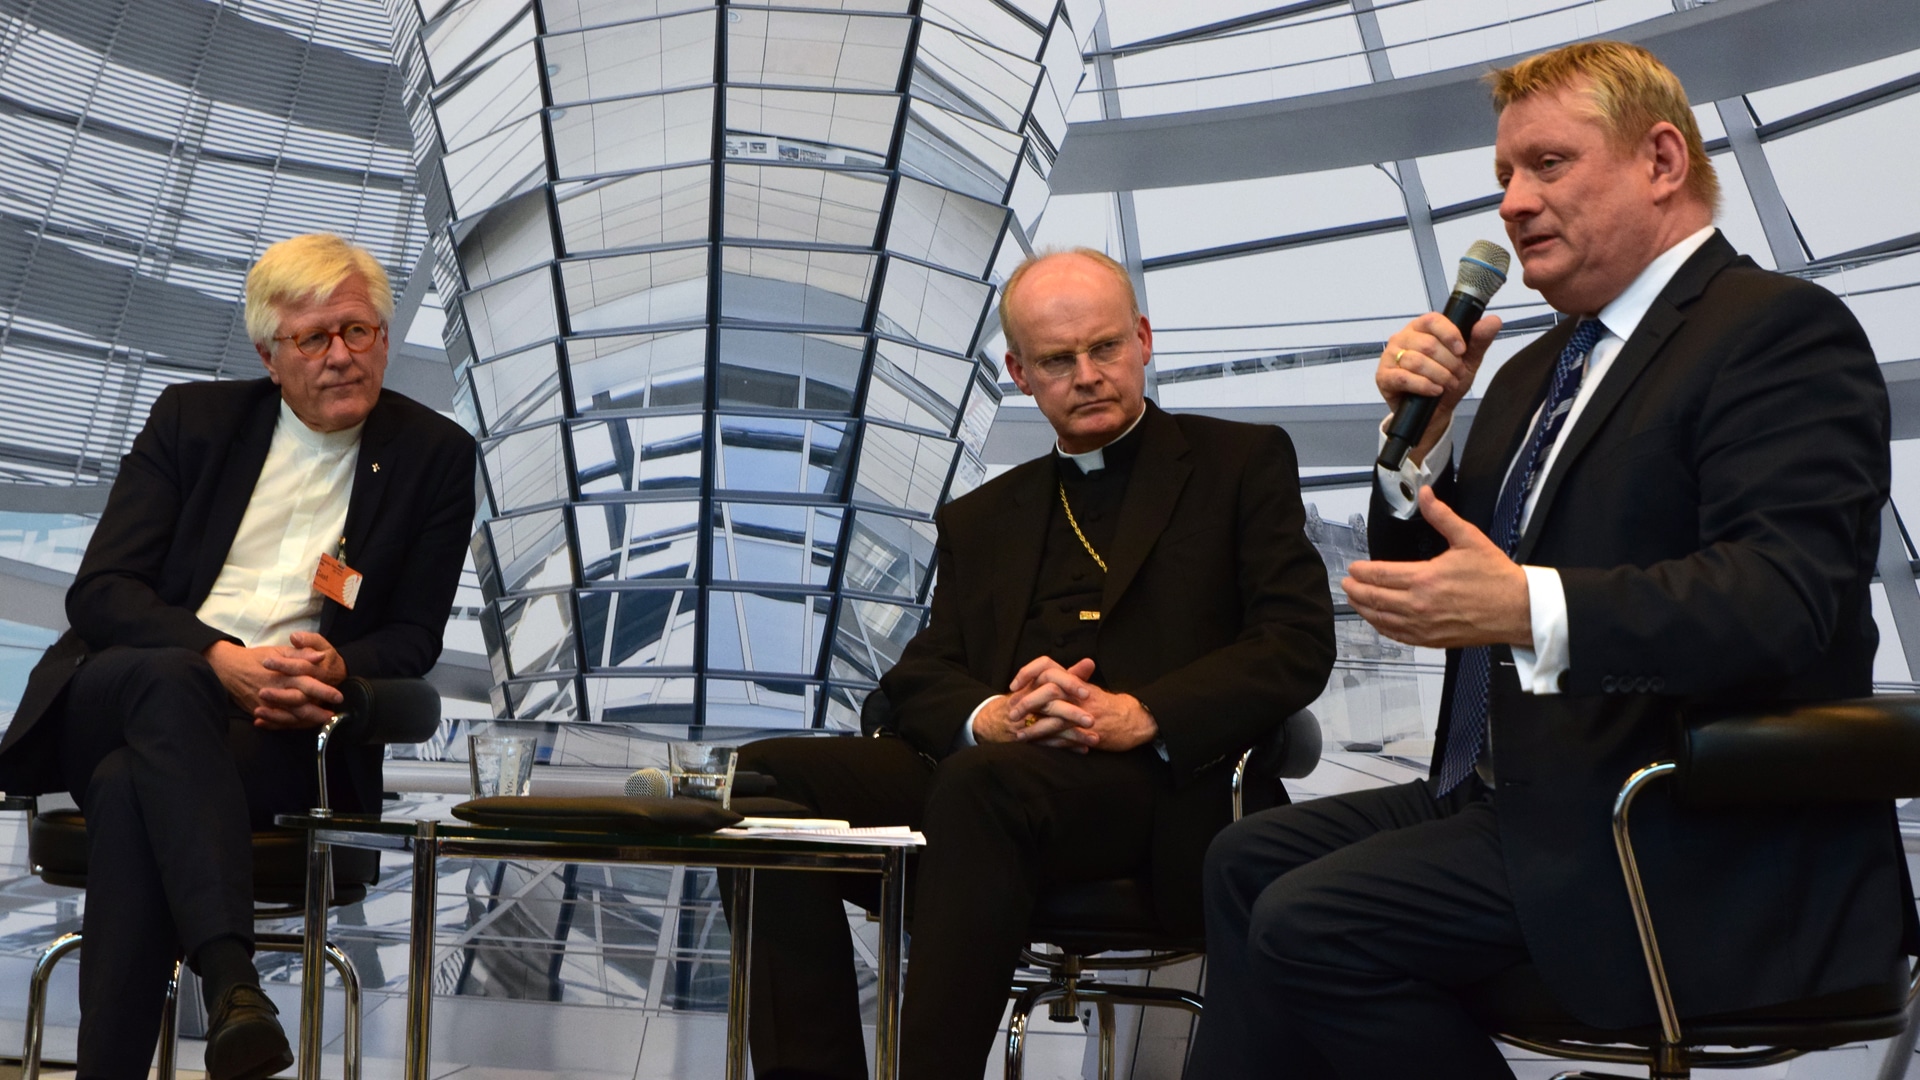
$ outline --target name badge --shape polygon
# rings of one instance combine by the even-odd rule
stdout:
[[[332,555],[323,553],[320,557],[313,583],[314,589],[322,595],[350,610],[355,606],[362,582],[363,576]]]

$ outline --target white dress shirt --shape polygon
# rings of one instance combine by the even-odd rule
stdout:
[[[202,622],[242,640],[248,647],[289,644],[294,631],[317,631],[323,600],[312,584],[321,554],[340,555],[362,425],[326,434],[309,429],[283,401],[268,453],[244,515],[217,579],[196,615]]]
[[[1653,303],[1682,265],[1715,233],[1710,225],[1681,240],[1654,259],[1627,288],[1597,315],[1607,330],[1590,352],[1586,372],[1562,429],[1537,474],[1540,479],[1527,494],[1520,527],[1523,533],[1561,448],[1617,356]],[[1552,568],[1524,565],[1529,593],[1532,648],[1512,647],[1515,666],[1522,689],[1535,694],[1558,694],[1560,675],[1570,668],[1567,606],[1559,573]],[[1417,488],[1430,485],[1436,476],[1425,462],[1448,462],[1452,455],[1451,422],[1420,466],[1407,457],[1398,473],[1375,466],[1383,497],[1397,519],[1409,520],[1417,513]]]

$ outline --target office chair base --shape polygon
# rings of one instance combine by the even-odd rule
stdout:
[[[59,961],[82,945],[82,936],[71,932],[55,940],[38,958],[31,978],[22,1057],[21,1080],[40,1080],[48,986],[53,971]],[[343,1080],[360,1080],[361,1053],[360,1040],[361,986],[355,969],[344,953],[330,941],[324,947],[326,958],[342,979],[345,1015],[343,1029]],[[178,994],[182,964],[177,960],[167,986],[155,1073],[157,1080],[174,1080],[176,1067]],[[255,933],[255,951],[300,953],[303,947],[301,935],[282,933]]]
[[[1197,1017],[1203,1010],[1203,999],[1198,993],[1172,988],[1078,982],[1077,971],[1070,977],[1055,977],[1047,982],[1019,984],[1008,1026],[1005,1068],[1005,1080],[1023,1080],[1025,1032],[1034,1008],[1046,1004],[1050,1018],[1062,1022],[1077,1018],[1081,1001],[1096,1006],[1100,1080],[1114,1080],[1114,1005],[1162,1006],[1183,1008]]]

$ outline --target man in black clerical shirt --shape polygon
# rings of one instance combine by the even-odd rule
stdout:
[[[927,835],[912,894],[912,951],[902,1015],[901,1074],[920,1080],[981,1077],[1037,895],[1054,884],[1146,876],[1167,929],[1194,933],[1200,924],[1198,870],[1207,839],[1231,819],[1227,773],[1239,754],[1321,693],[1334,656],[1330,601],[1323,564],[1305,537],[1293,446],[1280,429],[1163,413],[1143,396],[1152,338],[1124,269],[1099,252],[1078,250],[1032,257],[1009,277],[1001,302],[1008,375],[1036,402],[1057,433],[1057,452],[1019,466],[938,511],[938,575],[928,622],[881,681],[892,719],[875,739],[777,739],[744,747],[741,767],[773,775],[780,795],[856,825],[913,825]],[[758,876],[753,952],[751,1049],[760,1080],[865,1077],[866,1065],[844,898],[872,906],[872,885],[857,875],[765,871]]]

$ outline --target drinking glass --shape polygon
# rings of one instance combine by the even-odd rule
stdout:
[[[522,735],[470,734],[468,738],[470,769],[470,789],[474,798],[508,795],[529,796],[537,742],[535,737]]]
[[[672,794],[679,797],[691,797],[717,801],[724,807],[729,806],[737,748],[690,742],[669,744],[669,762]]]

